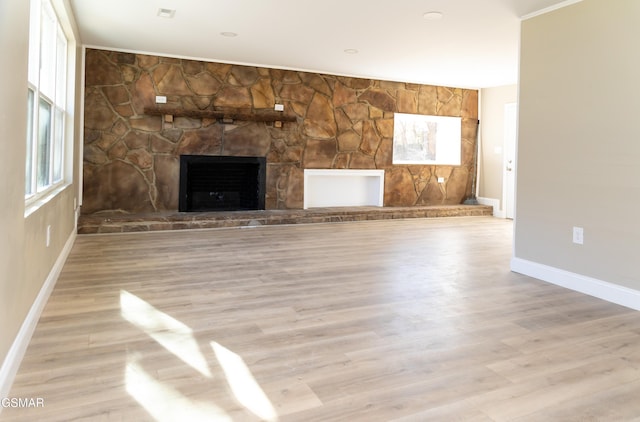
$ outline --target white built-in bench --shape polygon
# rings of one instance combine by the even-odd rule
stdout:
[[[331,169],[304,169],[304,209],[318,207],[370,206],[383,206],[384,192],[384,170]]]

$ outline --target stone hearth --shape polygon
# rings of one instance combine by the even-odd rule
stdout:
[[[445,205],[441,206],[381,207],[339,207],[290,210],[274,210],[186,213],[174,212],[139,214],[105,213],[90,215],[81,215],[78,224],[78,234],[137,232],[167,230],[200,229],[231,227],[243,227],[267,225],[318,223],[390,219],[448,217],[471,216],[491,216],[493,212],[492,206],[476,205]]]

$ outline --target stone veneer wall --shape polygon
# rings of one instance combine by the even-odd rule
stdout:
[[[86,49],[86,68],[83,214],[110,211],[134,213],[178,210],[179,158],[180,154],[195,154],[267,157],[266,209],[295,209],[303,207],[303,168],[385,169],[385,206],[460,204],[470,193],[477,124],[478,92],[473,90],[335,76],[301,72],[186,60],[145,55]],[[462,117],[462,166],[392,165],[393,112]],[[225,124],[206,118],[175,117],[171,123],[159,116],[144,115],[144,107],[155,107],[155,95],[167,96],[167,107],[189,110],[207,110],[233,108],[252,110],[273,110],[275,102],[284,104],[286,114],[297,116],[297,122],[285,122],[280,129],[272,123],[241,121]],[[445,177],[445,184],[437,183],[437,177]]]

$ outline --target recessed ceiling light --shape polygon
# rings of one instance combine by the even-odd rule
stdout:
[[[356,49],[346,49],[345,48],[344,53],[349,54],[357,54],[359,51]]]
[[[442,19],[444,13],[436,11],[431,11],[423,14],[423,18],[426,20],[438,20]]]
[[[234,32],[226,31],[227,32],[222,32],[219,34],[225,37],[234,37],[238,36],[238,34]]]
[[[168,18],[173,18],[175,14],[175,10],[173,9],[159,8],[157,14],[159,17]]]

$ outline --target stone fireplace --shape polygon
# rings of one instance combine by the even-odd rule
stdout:
[[[91,49],[86,50],[82,214],[144,214],[179,211],[180,155],[266,157],[264,210],[304,209],[304,170],[363,170],[384,171],[383,202],[384,207],[401,207],[460,204],[472,191],[478,115],[478,94],[476,90],[347,77]],[[461,162],[460,166],[393,164],[394,113],[462,117]],[[279,124],[265,120],[218,119],[206,113],[235,111],[254,116],[274,111],[276,103],[284,107],[283,115],[296,118]],[[164,107],[177,111],[161,115],[148,111]],[[201,195],[215,197],[217,189],[205,189]],[[156,104],[156,96],[166,96],[166,104]]]
[[[179,212],[215,211],[264,210],[265,206],[266,157],[212,156],[205,155],[180,155]]]

